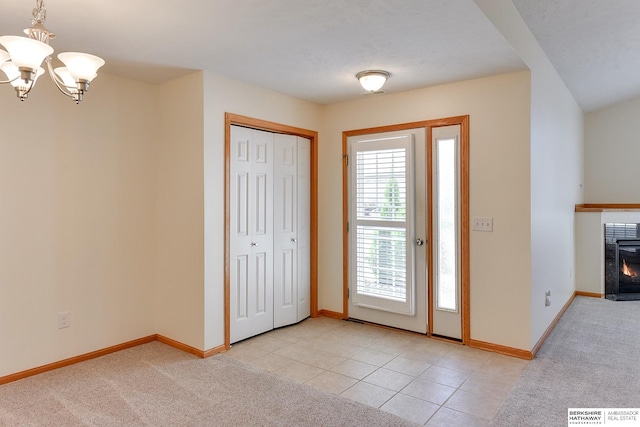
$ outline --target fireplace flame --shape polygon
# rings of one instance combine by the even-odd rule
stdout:
[[[624,258],[623,261],[622,273],[627,276],[632,277],[637,277],[637,273],[635,273],[632,269],[627,266],[626,261]]]

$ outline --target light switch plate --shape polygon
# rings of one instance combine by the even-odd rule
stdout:
[[[477,231],[492,232],[493,230],[493,217],[473,217],[472,226],[473,230]]]

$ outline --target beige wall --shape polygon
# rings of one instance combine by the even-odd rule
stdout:
[[[572,284],[565,267],[551,259],[573,257],[573,233],[566,230],[570,206],[579,199],[577,161],[572,159],[564,173],[553,142],[565,138],[571,142],[557,145],[561,156],[579,157],[577,124],[581,116],[565,94],[549,95],[557,86],[540,83],[541,74],[513,73],[323,107],[206,72],[198,72],[156,87],[101,74],[82,105],[76,106],[43,79],[27,102],[19,103],[8,86],[0,86],[0,111],[4,120],[0,148],[0,376],[157,333],[206,351],[223,344],[224,214],[224,112],[228,112],[319,131],[319,308],[342,312],[341,155],[342,131],[470,114],[471,174],[471,216],[493,216],[494,233],[471,232],[471,339],[529,350],[554,316]],[[550,311],[537,307],[537,296],[553,273],[562,273],[562,279],[551,281],[558,299]],[[561,231],[557,244],[546,254],[537,226],[555,220],[552,230]],[[71,311],[71,328],[57,330],[57,312]],[[546,196],[547,171],[563,184]],[[546,126],[558,117],[568,119],[568,126]],[[560,116],[540,114],[554,102],[559,104],[550,110]],[[532,264],[544,275],[533,273]]]
[[[502,0],[475,0],[482,11],[492,22],[531,70],[531,90],[530,179],[531,199],[530,204],[531,232],[530,341],[529,347],[533,348],[573,294],[575,290],[574,267],[575,252],[574,225],[574,206],[583,201],[583,113],[531,33],[513,4]],[[545,291],[551,291],[551,306],[545,306]]]
[[[640,98],[634,98],[585,115],[584,179],[585,185],[585,203],[637,203],[640,199],[640,188],[629,178],[637,169],[636,162],[640,155],[640,147],[637,142],[637,134],[635,123],[640,113]],[[633,223],[640,222],[637,212],[606,212],[604,213],[576,213],[576,289],[588,292],[604,293],[604,240],[602,230],[604,222],[626,222]]]
[[[585,119],[585,199],[586,203],[638,203],[640,199],[640,187],[628,177],[638,169],[637,161],[640,156],[640,144],[638,144],[638,132],[635,125],[640,115],[640,97],[586,114]]]
[[[157,87],[159,116],[155,126],[159,134],[156,143],[158,164],[157,175],[156,235],[157,243],[157,262],[155,296],[155,316],[156,332],[162,335],[199,349],[204,349],[204,202],[204,179],[203,150],[204,127],[203,106],[203,72],[197,72],[174,80]]]
[[[82,104],[77,105],[58,93],[46,76],[41,79],[28,100],[22,103],[15,97],[9,84],[0,86],[0,115],[3,121],[0,144],[0,376],[31,368],[156,333],[153,318],[153,299],[155,259],[155,178],[156,164],[154,153],[157,98],[153,87],[100,73]],[[71,328],[57,329],[57,313],[71,311]]]
[[[204,349],[210,349],[224,344],[224,300],[223,295],[224,271],[224,113],[227,112],[311,130],[319,130],[322,116],[322,107],[312,103],[293,98],[268,90],[216,75],[205,71],[204,76],[204,240],[205,277],[204,281],[205,333]],[[325,143],[320,135],[320,144]]]
[[[101,74],[80,107],[58,94],[48,81],[42,81],[26,103],[19,103],[8,86],[1,86],[0,109],[7,124],[0,140],[0,201],[0,323],[0,376],[6,375],[156,333],[205,351],[223,344],[224,214],[224,111],[314,130],[318,129],[323,110],[319,106],[209,73],[197,72],[156,87]],[[57,312],[71,311],[71,328],[57,330]]]
[[[528,72],[518,72],[396,94],[368,97],[361,100],[326,107],[319,154],[319,236],[319,283],[321,308],[342,312],[342,192],[341,160],[343,131],[470,114],[470,216],[490,216],[494,218],[494,233],[471,231],[471,338],[522,349],[529,349],[529,279],[530,275],[529,154],[530,77]],[[514,241],[523,250],[514,250]]]
[[[0,300],[1,376],[155,333],[159,333],[202,350],[223,344],[224,212],[224,111],[320,131],[319,155],[320,183],[320,308],[341,311],[341,255],[334,244],[341,248],[340,185],[341,131],[351,129],[464,114],[471,114],[472,215],[493,215],[497,230],[492,234],[472,235],[472,338],[520,347],[521,309],[511,312],[511,329],[498,328],[503,322],[483,300],[509,292],[510,287],[493,279],[497,265],[483,248],[490,247],[520,269],[528,269],[526,256],[515,257],[500,244],[506,234],[520,233],[526,212],[508,218],[507,196],[525,200],[527,196],[518,183],[526,179],[526,145],[509,142],[521,141],[526,122],[528,73],[517,73],[327,107],[323,107],[212,74],[198,72],[156,87],[101,74],[82,105],[76,107],[43,80],[26,103],[20,103],[8,92],[0,101],[7,123],[2,139],[0,194],[5,208],[0,210],[1,250],[0,288],[5,297]],[[495,171],[493,152],[521,161]],[[71,311],[72,328],[57,330],[57,312]],[[497,116],[508,123],[496,138]],[[487,109],[483,101],[490,93],[497,107]],[[38,126],[30,126],[30,116],[39,117]],[[183,87],[191,87],[191,97],[183,96]]]
[[[575,205],[583,202],[583,112],[553,68],[544,57],[544,68],[541,63],[532,67],[531,168],[531,215],[532,219],[531,234],[532,245],[531,252],[532,262],[531,297],[531,347],[537,343],[563,307],[572,297],[575,290],[575,258],[574,215]],[[551,306],[545,306],[545,291],[551,291]]]
[[[580,212],[575,214],[575,247],[576,245],[575,264],[576,290],[584,292],[604,294],[604,232],[601,212]]]

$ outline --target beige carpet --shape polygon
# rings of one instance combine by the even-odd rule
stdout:
[[[221,355],[206,359],[200,359],[157,342],[154,342],[61,369],[0,386],[0,426],[281,426],[410,426],[414,424],[395,416],[307,386],[288,381]]]
[[[524,426],[558,427],[567,425],[567,408],[640,408],[640,364],[640,301],[611,301],[604,299],[576,297],[545,342],[534,360],[528,364],[519,380],[490,424],[497,427]]]

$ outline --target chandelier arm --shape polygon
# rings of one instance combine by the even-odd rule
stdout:
[[[70,98],[76,100],[76,95],[69,91],[69,90],[62,80],[58,78],[58,77],[55,73],[51,64],[52,59],[50,55],[44,60],[47,64],[48,73],[51,79],[60,92]]]
[[[0,81],[0,84],[4,84],[11,83],[15,81],[20,78],[20,75],[19,75],[14,78],[9,80],[4,80]]]
[[[28,87],[26,86],[17,86],[15,87],[16,93],[18,97],[21,101],[24,101],[28,96],[35,84],[34,80],[30,80],[29,83]]]
[[[35,85],[35,81],[31,81],[28,88],[25,92],[20,92],[21,96],[20,94],[21,101],[23,98],[27,98],[28,94],[30,93],[32,89]]]

